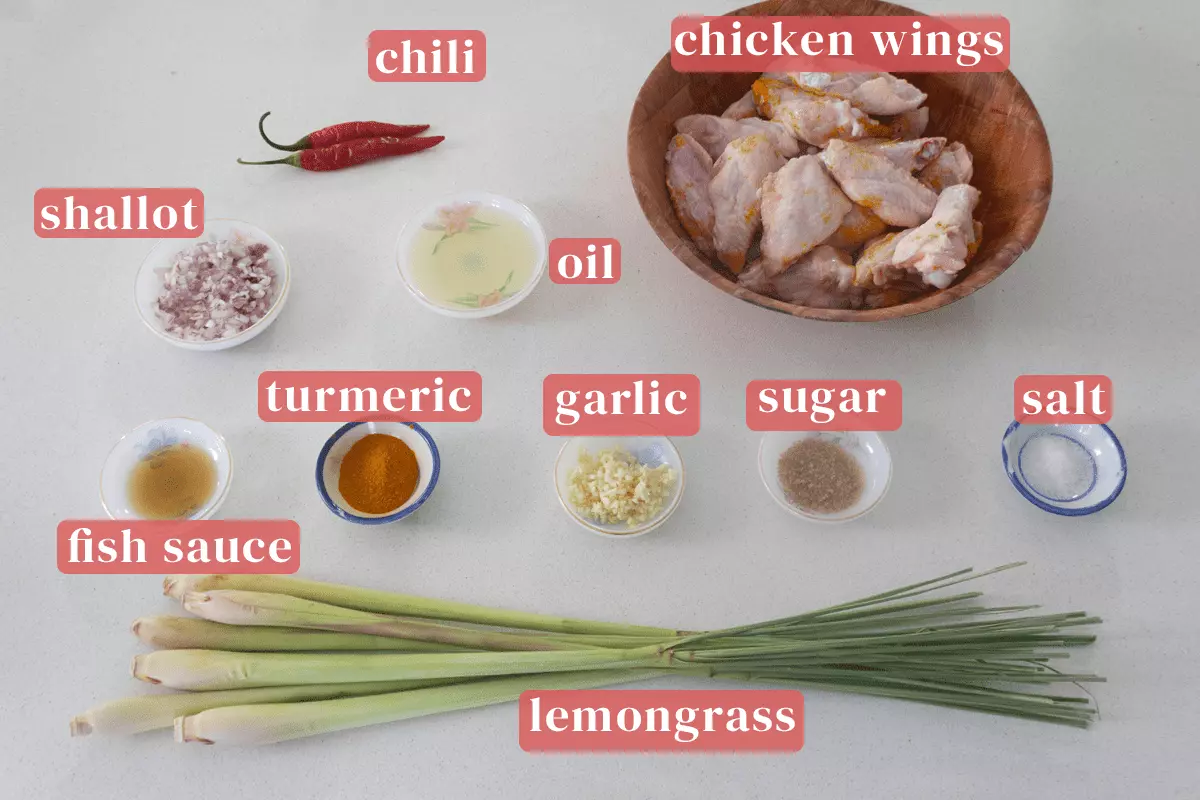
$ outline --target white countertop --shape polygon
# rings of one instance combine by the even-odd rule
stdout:
[[[1179,3],[1152,14],[1118,2],[921,2],[922,10],[1001,12],[1012,20],[1013,66],[1043,115],[1055,156],[1054,202],[1035,248],[979,294],[933,313],[880,325],[832,325],[776,315],[723,295],[676,263],[646,224],[626,176],[625,127],[638,87],[667,46],[669,20],[680,11],[727,11],[720,2],[502,3],[404,4],[381,2],[17,3],[0,8],[0,230],[9,310],[2,316],[5,459],[0,460],[4,657],[0,662],[0,795],[27,798],[167,798],[491,797],[1140,798],[1195,797],[1200,707],[1196,488],[1195,226],[1197,61],[1190,47],[1200,11]],[[1103,720],[1081,731],[876,699],[809,693],[805,749],[792,756],[536,756],[518,749],[515,704],[252,750],[176,746],[165,733],[128,740],[68,739],[67,719],[98,702],[143,690],[128,674],[133,617],[173,610],[154,577],[61,576],[54,567],[54,527],[63,518],[101,516],[96,476],[112,443],[143,420],[194,415],[223,433],[240,461],[224,517],[294,517],[302,527],[302,575],[573,616],[710,628],[782,615],[964,567],[1030,560],[1031,566],[988,583],[999,599],[1102,614],[1101,642],[1075,657],[1110,680],[1093,688]],[[148,241],[40,240],[30,229],[31,196],[41,186],[200,186],[210,214],[258,223],[287,247],[296,274],[288,306],[270,331],[245,346],[212,355],[172,349],[142,328],[131,301],[134,274]],[[255,377],[265,369],[478,369],[487,395],[480,423],[435,427],[445,464],[437,493],[412,520],[379,530],[342,523],[324,509],[313,484],[313,461],[333,425],[260,423],[255,410]],[[634,541],[605,541],[576,529],[555,501],[550,472],[559,443],[541,432],[540,383],[548,372],[692,372],[703,381],[703,430],[677,442],[689,467],[682,508],[662,531]],[[522,199],[539,214],[550,236],[614,236],[622,243],[625,277],[614,287],[542,286],[515,311],[477,324],[446,319],[419,308],[397,280],[391,252],[400,224],[434,197],[475,187]],[[897,469],[889,496],[867,519],[841,527],[808,527],[773,504],[756,473],[757,436],[744,428],[744,384],[753,378],[782,377],[895,377],[905,386],[904,428],[888,436]],[[1131,474],[1123,496],[1102,514],[1076,520],[1043,514],[1012,490],[998,456],[1020,373],[1105,373],[1115,384],[1115,429],[1127,450]],[[235,165],[235,157],[266,157],[254,124],[264,110],[280,140],[348,118],[430,123],[449,140],[427,155],[331,174]],[[479,84],[375,84],[365,76],[364,41],[377,28],[481,28],[488,37],[488,76]]]

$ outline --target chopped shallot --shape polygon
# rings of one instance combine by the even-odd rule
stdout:
[[[163,271],[163,289],[156,302],[156,310],[167,334],[190,341],[212,341],[237,335],[262,319],[270,309],[276,296],[276,272],[271,264],[267,244],[238,240],[200,242],[176,254],[172,266]]]

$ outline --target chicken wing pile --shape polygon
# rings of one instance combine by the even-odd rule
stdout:
[[[963,144],[923,135],[929,120],[925,94],[908,82],[887,73],[796,73],[764,73],[747,93],[720,116],[697,114],[680,118],[666,154],[666,184],[678,218],[701,252],[724,263],[750,291],[808,307],[850,309],[892,306],[923,292],[949,287],[974,255],[981,241],[982,225],[972,217],[981,195],[972,185],[972,156]]]

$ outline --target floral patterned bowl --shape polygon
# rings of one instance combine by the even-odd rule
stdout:
[[[546,271],[547,241],[543,229],[531,210],[519,202],[497,195],[481,192],[466,192],[444,199],[425,208],[404,227],[397,241],[396,260],[403,283],[421,304],[440,314],[460,318],[488,317],[509,310],[530,295]]]
[[[137,463],[165,447],[178,444],[199,448],[213,460],[217,476],[216,486],[210,498],[187,518],[196,520],[211,518],[226,499],[231,484],[232,464],[228,448],[223,437],[204,423],[186,417],[176,417],[157,420],[142,424],[120,439],[109,454],[101,473],[100,500],[108,516],[113,519],[141,519],[140,515],[133,509],[128,493],[129,478]]]

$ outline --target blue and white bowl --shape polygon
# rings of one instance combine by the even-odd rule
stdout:
[[[357,524],[376,525],[394,522],[408,517],[429,499],[438,481],[440,470],[440,455],[434,440],[424,428],[416,423],[392,421],[361,421],[348,423],[340,428],[327,440],[319,454],[316,466],[316,482],[319,494],[327,507],[338,517]],[[416,488],[410,499],[397,509],[385,514],[369,514],[356,510],[346,502],[338,489],[341,464],[350,447],[369,434],[386,434],[398,438],[412,449],[417,458],[419,474]]]
[[[1020,494],[1037,507],[1051,513],[1067,516],[1082,516],[1102,510],[1115,500],[1124,487],[1127,471],[1126,458],[1119,440],[1106,424],[1023,425],[1015,420],[1008,428],[1002,441],[1002,460],[1009,479]],[[1041,437],[1054,437],[1053,446],[1077,468],[1076,480],[1056,487],[1038,477],[1038,466],[1035,462],[1037,448],[1046,446],[1051,441]]]
[[[212,459],[217,475],[216,487],[207,502],[187,518],[192,520],[207,519],[214,515],[226,498],[231,484],[232,463],[228,448],[220,434],[198,420],[176,417],[147,422],[125,435],[112,449],[102,469],[100,490],[101,504],[111,519],[141,519],[140,515],[134,510],[128,494],[129,478],[137,464],[142,460],[165,447],[182,443],[200,449]]]

